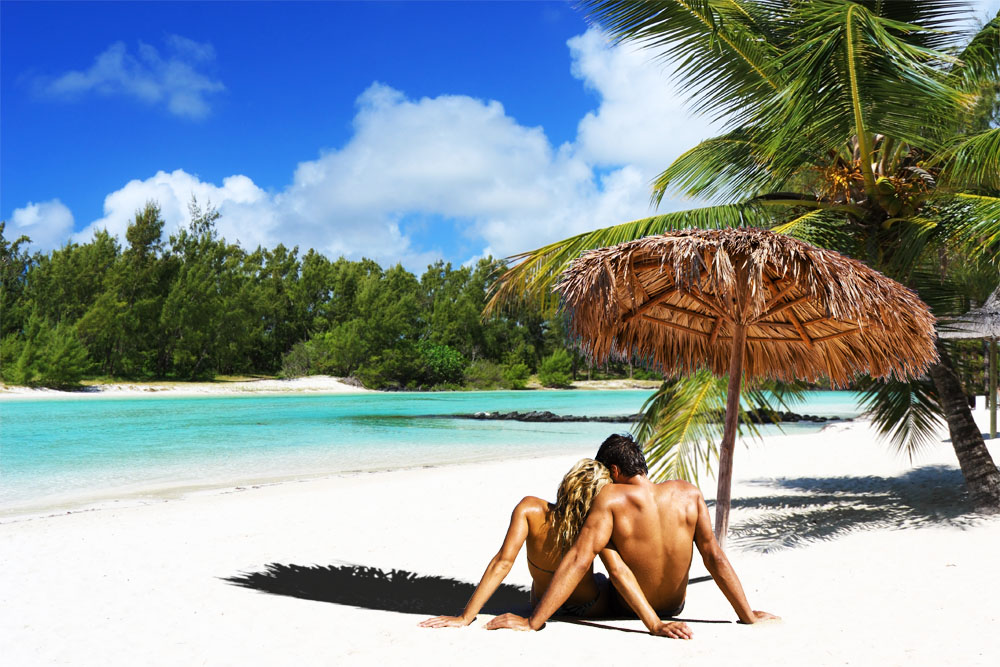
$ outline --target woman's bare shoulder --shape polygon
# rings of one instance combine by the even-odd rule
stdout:
[[[527,516],[546,512],[549,508],[550,504],[546,500],[533,496],[526,496],[520,501],[514,509],[514,514],[521,514]]]

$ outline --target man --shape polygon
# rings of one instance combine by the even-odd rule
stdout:
[[[612,435],[604,441],[595,458],[609,468],[614,484],[606,486],[596,498],[578,538],[557,569],[550,585],[529,620],[513,614],[498,616],[487,625],[488,629],[509,628],[523,630],[538,630],[565,601],[597,555],[606,547],[616,549],[627,567],[615,567],[612,561],[605,561],[616,590],[636,613],[652,634],[689,640],[693,635],[686,623],[674,621],[662,621],[659,616],[674,617],[683,610],[694,544],[702,556],[705,566],[736,612],[741,622],[749,624],[778,617],[750,608],[739,580],[714,536],[707,507],[698,488],[684,481],[650,482],[643,452],[629,435]],[[629,592],[637,589],[625,583],[636,581],[644,596]]]

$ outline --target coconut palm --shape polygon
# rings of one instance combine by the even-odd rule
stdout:
[[[762,226],[856,257],[918,291],[940,316],[954,313],[961,300],[949,280],[948,264],[959,259],[995,267],[1000,257],[1000,129],[985,121],[995,109],[1000,78],[1000,15],[972,34],[960,29],[969,21],[967,3],[939,0],[886,1],[797,0],[583,0],[584,9],[617,41],[642,45],[670,64],[695,110],[723,122],[725,133],[693,147],[669,165],[653,184],[653,202],[673,194],[705,200],[705,207],[659,215],[581,234],[517,256],[518,263],[498,281],[491,307],[526,298],[551,299],[550,286],[581,251],[685,227]],[[1000,510],[1000,477],[969,410],[945,344],[939,343],[940,359],[923,382],[870,385],[867,398],[877,424],[902,449],[911,453],[926,439],[936,420],[944,416],[974,505],[983,509]],[[656,411],[657,406],[686,397],[705,402],[711,394],[706,377],[667,382],[650,404],[639,430],[652,457],[662,460],[689,435],[674,416]],[[706,452],[688,442],[672,459],[700,460]],[[666,475],[683,471],[683,465],[664,468]]]

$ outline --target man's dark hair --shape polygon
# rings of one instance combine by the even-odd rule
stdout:
[[[613,434],[604,441],[596,454],[595,459],[610,469],[612,465],[616,465],[623,476],[630,477],[641,474],[645,475],[649,473],[644,456],[640,447],[635,441],[630,434]]]

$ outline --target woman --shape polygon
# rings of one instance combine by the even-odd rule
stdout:
[[[527,561],[532,580],[530,604],[535,607],[549,585],[562,557],[574,543],[585,520],[593,500],[604,486],[612,482],[608,469],[593,459],[582,459],[574,465],[561,482],[554,505],[536,497],[527,496],[514,508],[507,533],[500,550],[491,561],[474,593],[460,616],[440,616],[420,622],[421,627],[453,627],[470,625],[509,572],[522,546],[527,542]],[[591,564],[589,576],[585,575],[557,614],[584,617],[607,615],[610,600],[608,580],[602,575],[596,575]]]

